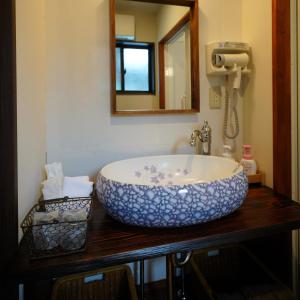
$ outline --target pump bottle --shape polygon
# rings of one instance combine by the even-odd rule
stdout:
[[[257,166],[255,161],[251,153],[251,145],[243,145],[243,157],[241,161],[241,165],[243,166],[245,174],[248,176],[249,175],[255,175],[257,170]]]

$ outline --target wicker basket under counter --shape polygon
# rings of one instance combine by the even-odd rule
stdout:
[[[113,300],[111,299],[119,300],[123,299],[132,300],[138,300],[136,289],[132,272],[128,266],[124,265],[120,266],[115,266],[91,271],[83,273],[65,276],[56,280],[53,288],[51,300],[81,300],[85,299],[94,300],[94,299],[101,300]]]
[[[70,198],[42,201],[35,205],[34,205],[21,224],[24,236],[22,241],[28,253],[26,253],[30,259],[36,259],[59,256],[81,252],[85,250],[88,221],[91,216],[92,197],[86,197],[82,198]],[[52,223],[44,223],[40,225],[33,225],[33,217],[35,212],[52,212],[57,210],[60,212],[78,209],[85,209],[88,219],[80,221],[64,222],[60,221]]]

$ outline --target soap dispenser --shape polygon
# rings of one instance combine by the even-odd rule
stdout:
[[[243,157],[241,161],[241,165],[243,166],[245,174],[248,176],[251,175],[255,175],[257,170],[257,166],[255,161],[251,153],[251,145],[243,145]]]

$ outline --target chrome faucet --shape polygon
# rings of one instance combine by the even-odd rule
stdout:
[[[211,129],[207,121],[204,121],[204,125],[202,126],[201,130],[195,129],[192,133],[190,141],[190,145],[195,148],[195,153],[197,154],[206,155],[210,155],[211,153]]]

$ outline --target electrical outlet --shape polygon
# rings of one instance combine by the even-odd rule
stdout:
[[[221,97],[220,93],[217,89],[211,88],[209,90],[209,105],[210,109],[221,109]]]

